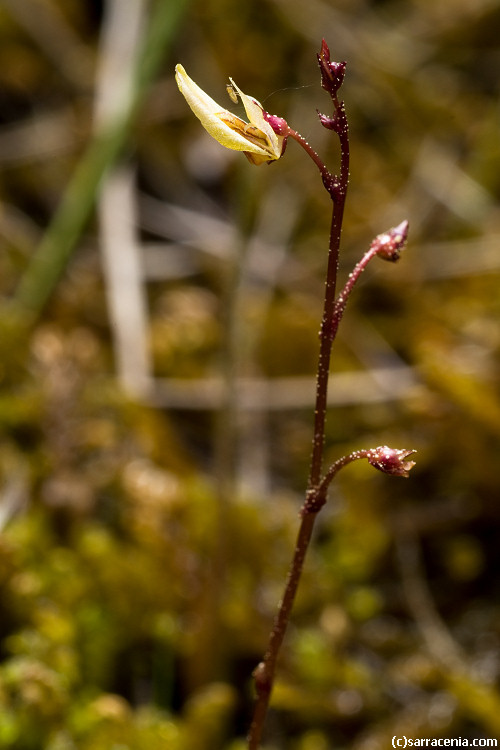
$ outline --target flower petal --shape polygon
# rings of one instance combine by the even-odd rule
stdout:
[[[240,97],[244,107],[250,123],[261,131],[266,135],[269,142],[270,152],[276,159],[280,158],[282,151],[282,147],[283,137],[279,137],[264,117],[264,110],[261,104],[254,98],[243,93],[230,77],[229,81]]]
[[[182,65],[178,64],[176,68],[176,80],[179,88],[193,112],[198,118],[208,133],[224,146],[234,150],[254,153],[263,157],[267,160],[275,158],[267,142],[267,131],[255,134],[250,126],[242,120],[223,108],[199,87],[187,74]],[[257,134],[262,139],[262,146],[254,142]],[[245,134],[248,129],[248,136]]]

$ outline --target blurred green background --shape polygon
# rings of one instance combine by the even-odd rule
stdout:
[[[343,90],[351,132],[351,178],[344,226],[341,277],[345,278],[375,235],[408,218],[411,240],[397,266],[374,261],[355,290],[335,345],[326,449],[329,462],[354,449],[382,444],[419,450],[410,480],[386,477],[360,462],[343,471],[320,518],[284,649],[266,732],[266,750],[386,750],[393,736],[495,738],[500,734],[499,483],[500,411],[500,146],[499,131],[500,3],[496,0],[258,0],[247,4],[231,0],[0,0],[0,349],[0,748],[32,750],[242,750],[252,707],[251,671],[262,656],[292,553],[309,463],[316,362],[330,216],[329,201],[313,165],[293,142],[280,162],[258,168],[209,139],[177,90],[172,72],[177,61],[217,102],[240,113],[224,91],[228,77],[303,134],[334,171],[338,157],[336,138],[320,126],[315,109],[329,112],[315,60],[322,38],[348,67]]]

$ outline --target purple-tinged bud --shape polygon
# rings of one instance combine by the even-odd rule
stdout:
[[[322,87],[332,96],[336,96],[343,82],[346,69],[346,62],[332,62],[330,58],[330,52],[326,42],[323,38],[320,52],[317,56],[322,78]]]
[[[393,449],[387,446],[380,446],[370,450],[367,457],[370,464],[384,473],[396,476],[409,477],[409,471],[415,466],[415,462],[406,460],[409,456],[416,452],[415,450],[397,449]]]
[[[317,111],[319,119],[323,127],[330,130],[336,130],[338,118],[334,116],[332,117],[321,113]]]
[[[287,136],[289,133],[289,127],[285,119],[276,115],[272,115],[264,111],[263,112],[263,116],[265,120],[269,123],[275,133],[280,136]]]
[[[381,259],[392,262],[399,260],[400,254],[407,240],[409,225],[408,221],[405,220],[397,226],[392,228],[386,232],[379,235],[371,242],[371,247]]]

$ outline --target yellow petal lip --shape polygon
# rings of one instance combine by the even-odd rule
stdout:
[[[224,146],[233,150],[243,151],[254,164],[258,164],[279,159],[282,154],[284,137],[277,135],[264,117],[264,111],[261,104],[254,98],[244,94],[230,78],[231,85],[240,97],[249,120],[249,124],[220,106],[189,77],[182,65],[178,64],[175,69],[175,74],[177,85],[193,112],[198,118],[208,133]]]
[[[264,117],[264,110],[261,104],[254,98],[243,93],[230,77],[230,82],[240,97],[243,104],[250,123],[264,133],[271,147],[275,159],[281,158],[282,148],[283,137],[276,134]]]

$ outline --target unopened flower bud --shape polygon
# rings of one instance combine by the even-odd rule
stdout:
[[[370,450],[367,457],[370,464],[384,473],[396,476],[409,477],[409,471],[415,466],[415,462],[406,460],[409,456],[416,452],[415,450],[399,449],[393,449],[387,446],[380,446]]]
[[[375,250],[377,256],[386,261],[395,262],[399,259],[401,251],[403,248],[407,239],[409,226],[408,221],[405,220],[397,226],[392,228],[386,232],[379,235],[375,238],[371,244],[371,248]]]
[[[332,117],[321,113],[318,110],[318,116],[321,123],[324,128],[331,130],[336,130],[337,128],[338,118],[335,116]]]
[[[264,111],[263,112],[263,117],[269,124],[275,133],[279,136],[287,136],[289,132],[289,127],[285,119],[276,115],[272,115]]]
[[[317,56],[321,73],[322,82],[322,86],[331,96],[335,96],[343,83],[346,67],[346,62],[332,62],[330,59],[330,52],[326,42],[323,38],[320,52]]]

